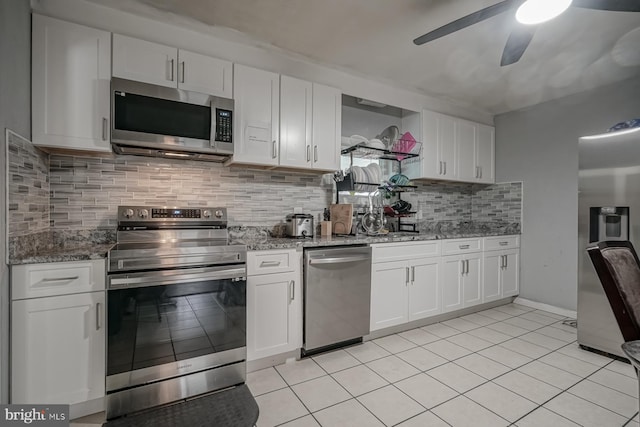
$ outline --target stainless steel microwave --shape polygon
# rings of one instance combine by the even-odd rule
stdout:
[[[112,115],[111,140],[115,153],[213,161],[224,161],[233,154],[233,100],[210,95],[116,78],[111,78],[111,101]]]

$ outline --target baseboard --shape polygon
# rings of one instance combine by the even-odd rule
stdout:
[[[520,297],[516,297],[513,303],[545,311],[575,319],[577,318],[577,312],[573,310],[564,309],[559,307],[526,299]]]

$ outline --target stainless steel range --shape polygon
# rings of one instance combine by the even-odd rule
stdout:
[[[107,419],[151,407],[245,382],[246,372],[246,249],[245,245],[229,245],[226,208],[181,208],[122,206],[118,208],[117,243],[108,256],[107,298],[108,311],[107,368]]]

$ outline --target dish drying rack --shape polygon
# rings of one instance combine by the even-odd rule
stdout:
[[[422,143],[415,141],[406,141],[413,143],[410,150],[402,151],[394,151],[386,149],[368,146],[364,143],[357,144],[341,150],[341,155],[350,155],[350,168],[353,167],[353,162],[354,158],[374,160],[388,160],[397,162],[398,168],[398,174],[402,174],[402,161],[411,158],[419,157]],[[334,178],[336,182],[336,203],[340,203],[340,192],[354,192],[363,190],[356,190],[356,188],[366,188],[368,193],[381,190],[398,196],[398,200],[401,200],[401,193],[414,192],[418,186],[409,184],[403,185],[396,184],[388,181],[384,184],[378,183],[362,182],[356,181],[353,173],[348,173],[344,174],[340,171],[335,174]],[[396,219],[397,223],[396,231],[409,232],[417,233],[416,224],[410,223],[402,222],[402,218],[413,217],[417,212],[413,211],[394,214],[385,213],[385,217]],[[399,140],[400,144],[394,144],[394,147],[410,147]]]

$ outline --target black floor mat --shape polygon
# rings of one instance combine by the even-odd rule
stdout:
[[[199,427],[228,426],[247,427],[254,426],[258,418],[259,408],[247,386],[244,384],[227,390],[171,405],[134,414],[115,419],[104,423],[102,427]]]

